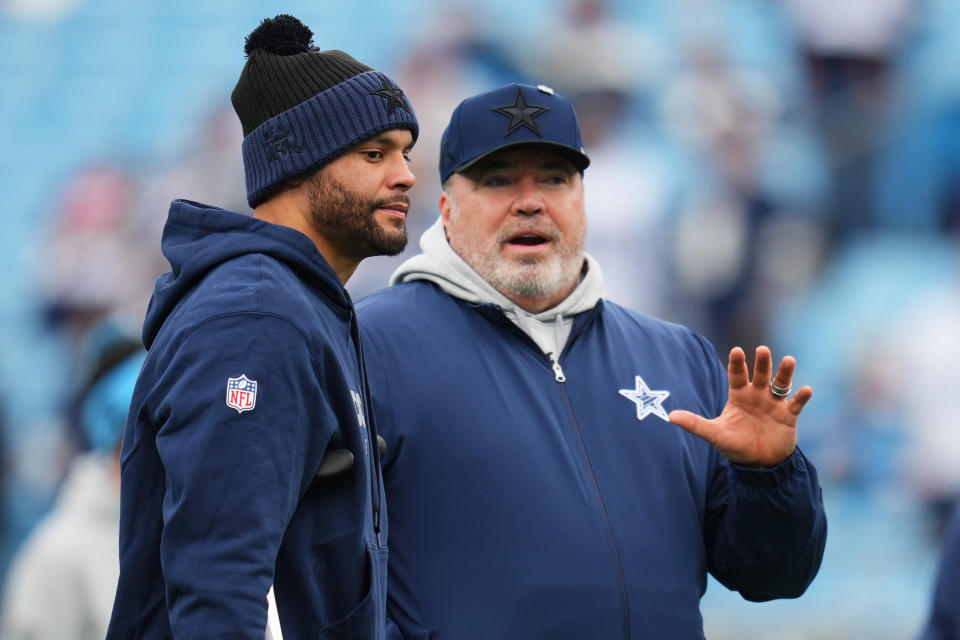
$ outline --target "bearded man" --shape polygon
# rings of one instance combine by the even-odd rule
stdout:
[[[312,32],[294,17],[282,15],[264,22],[246,38],[247,59],[231,98],[244,130],[243,155],[251,217],[180,199],[172,203],[161,246],[173,269],[158,278],[142,332],[148,354],[135,388],[122,447],[120,574],[108,639],[151,638],[383,638],[387,546],[377,442],[354,309],[344,284],[364,257],[401,252],[406,243],[407,192],[415,183],[407,159],[418,133],[418,123],[404,94],[389,78],[340,51],[322,51],[312,45]],[[329,482],[313,482],[326,453],[334,449],[354,463]]]
[[[710,343],[693,331],[603,300],[601,268],[584,250],[586,227],[583,174],[590,161],[583,151],[577,117],[569,101],[548,87],[512,84],[466,99],[456,108],[441,141],[439,219],[421,238],[422,253],[399,266],[390,287],[357,304],[375,408],[387,446],[383,476],[392,514],[388,615],[403,637],[442,640],[622,639],[703,638],[700,604],[708,573],[752,601],[801,595],[818,571],[825,543],[826,523],[816,471],[796,446],[797,418],[813,391],[806,386],[789,395],[796,361],[784,357],[774,374],[770,349],[758,346],[752,376],[741,348],[731,350],[726,372]]]

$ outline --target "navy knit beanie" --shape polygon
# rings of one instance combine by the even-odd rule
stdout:
[[[312,31],[293,16],[283,14],[265,20],[246,38],[245,49],[247,60],[230,98],[244,128],[243,156],[248,204],[254,207],[266,200],[288,179],[312,172],[357,144],[387,130],[401,128],[410,130],[416,142],[419,130],[415,114],[405,95],[391,79],[339,50],[322,51],[312,45]]]

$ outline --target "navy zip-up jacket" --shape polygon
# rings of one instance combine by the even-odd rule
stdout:
[[[267,594],[272,584],[284,638],[383,638],[386,559],[385,530],[378,543],[377,524],[384,516],[373,427],[369,410],[358,333],[352,304],[336,275],[305,234],[232,212],[185,201],[173,202],[161,244],[173,270],[158,278],[142,334],[149,353],[134,392],[123,443],[119,581],[108,638],[219,638],[263,640],[267,623]],[[312,481],[324,454],[330,448],[349,449],[356,461],[348,474],[319,484]]]
[[[387,612],[406,638],[466,640],[703,638],[700,604],[708,572],[752,601],[799,596],[817,573],[825,544],[826,524],[816,471],[799,450],[774,469],[752,469],[730,464],[711,445],[666,421],[666,412],[681,408],[714,418],[726,404],[727,374],[710,343],[690,330],[603,301],[577,316],[557,366],[494,305],[469,303],[444,293],[437,285],[422,280],[393,286],[357,303],[375,410],[389,451],[384,460],[384,481],[391,508],[391,553]]]

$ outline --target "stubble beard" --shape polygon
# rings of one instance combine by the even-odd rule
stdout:
[[[407,232],[405,223],[396,229],[386,230],[376,222],[375,213],[382,206],[398,202],[410,203],[407,194],[401,194],[388,200],[380,199],[366,199],[348,190],[341,182],[320,172],[309,179],[308,192],[311,220],[317,232],[326,237],[336,239],[341,246],[349,247],[350,252],[362,257],[381,255],[393,256],[402,252],[407,245]]]
[[[550,298],[577,280],[583,266],[586,229],[585,223],[570,237],[563,239],[556,228],[536,228],[550,240],[554,247],[554,252],[546,257],[536,256],[523,256],[519,260],[506,258],[501,250],[515,230],[502,230],[493,242],[481,245],[467,241],[451,243],[456,252],[486,281],[503,294],[509,297],[536,298]],[[451,217],[461,215],[460,211],[451,210]],[[532,226],[528,221],[523,227],[528,230]]]

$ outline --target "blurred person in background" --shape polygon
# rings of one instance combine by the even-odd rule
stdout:
[[[78,427],[83,453],[73,459],[54,507],[35,528],[16,556],[7,579],[0,621],[0,636],[6,640],[102,640],[106,633],[119,570],[117,552],[120,509],[120,444],[133,390],[145,353],[138,339],[120,330],[114,323],[106,322],[91,331],[85,340],[88,349],[94,353],[76,403],[75,416],[71,423]]]
[[[957,416],[952,381],[955,363],[960,361],[960,251],[957,251],[953,270],[937,280],[930,278],[913,286],[914,291],[902,294],[906,302],[886,317],[871,350],[871,356],[891,363],[881,371],[885,376],[876,387],[887,389],[899,412],[902,428],[902,443],[898,451],[898,469],[902,480],[925,510],[930,539],[935,544],[940,544],[948,521],[960,497],[960,437],[957,430]],[[932,242],[927,253],[915,257],[932,261],[934,253]],[[960,250],[960,235],[953,242]]]
[[[407,165],[419,126],[405,94],[391,79],[341,51],[314,48],[310,29],[290,15],[263,21],[245,40],[247,58],[231,98],[244,132],[243,156],[250,216],[180,199],[171,204],[161,246],[172,268],[158,279],[142,331],[148,355],[135,389],[122,449],[120,573],[108,635],[110,639],[187,637],[250,638],[383,638],[387,555],[385,517],[377,442],[353,305],[343,286],[364,257],[401,252],[406,243],[405,219],[415,178]],[[353,463],[331,482],[313,483],[325,454],[337,448]]]
[[[77,346],[90,330],[112,314],[140,315],[147,304],[154,279],[160,271],[155,268],[155,261],[144,260],[144,251],[131,214],[136,200],[137,182],[127,170],[110,163],[92,163],[81,167],[69,177],[60,195],[38,268],[41,292],[51,326],[62,331],[73,347]],[[153,248],[150,255],[159,253]]]
[[[681,316],[700,327],[718,345],[756,344],[767,339],[767,315],[781,298],[811,281],[819,267],[824,247],[817,221],[796,210],[765,179],[770,148],[783,126],[783,98],[774,80],[732,61],[720,40],[705,37],[687,42],[681,67],[666,84],[658,102],[658,116],[665,131],[688,156],[688,177],[676,202],[668,232],[660,231],[672,246],[668,250],[671,280],[670,295]],[[798,169],[788,158],[778,157],[779,171]]]
[[[797,418],[813,391],[805,386],[789,397],[795,361],[785,357],[775,371],[770,349],[758,346],[752,377],[742,348],[732,349],[726,371],[709,342],[692,331],[604,300],[601,268],[584,250],[586,230],[583,173],[589,163],[572,103],[545,85],[510,84],[464,100],[453,112],[440,147],[440,218],[421,236],[422,253],[399,266],[389,288],[358,303],[374,403],[388,447],[383,473],[392,515],[388,615],[407,638],[703,638],[700,604],[709,572],[751,601],[802,595],[819,570],[827,529],[816,470],[796,446]]]
[[[915,0],[849,0],[839,4],[830,0],[785,0],[785,14],[793,26],[809,88],[809,107],[827,153],[831,177],[831,192],[828,204],[830,233],[837,240],[849,240],[852,234],[877,226],[877,212],[871,197],[885,129],[890,126],[893,108],[891,81],[904,40],[908,33],[919,3]]]

